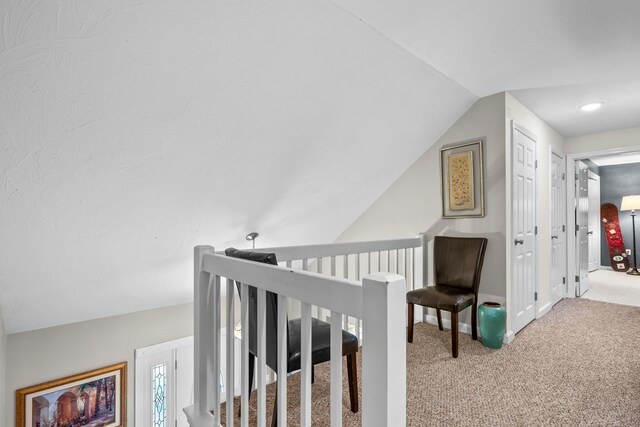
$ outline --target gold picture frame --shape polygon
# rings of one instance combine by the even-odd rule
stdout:
[[[59,425],[67,425],[71,423],[85,424],[92,422],[101,427],[126,427],[127,385],[127,361],[113,365],[16,390],[16,427],[25,427]]]
[[[479,138],[443,147],[440,151],[441,190],[442,200],[442,218],[461,218],[484,217],[483,160],[483,146],[484,138]]]

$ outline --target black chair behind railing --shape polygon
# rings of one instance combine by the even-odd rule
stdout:
[[[266,291],[266,365],[277,373],[277,321],[278,313],[277,294]],[[347,368],[351,408],[351,412],[358,412],[357,370],[356,355],[359,346],[358,339],[355,335],[343,330],[342,335],[342,354],[347,357]],[[312,317],[312,366],[330,360],[330,324]],[[287,320],[287,373],[301,369],[301,319]],[[257,289],[253,286],[248,286],[249,292],[249,394],[252,388],[255,359],[257,352]],[[228,248],[224,253],[228,256],[251,261],[277,265],[276,255],[272,253],[262,253]],[[277,415],[276,404],[274,401],[274,410],[271,425],[276,426]],[[246,335],[246,329],[243,324],[243,339]],[[241,283],[237,283],[239,296]]]

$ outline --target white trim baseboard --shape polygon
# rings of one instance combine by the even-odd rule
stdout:
[[[515,338],[515,333],[512,331],[514,330],[509,330],[505,335],[503,342],[505,344],[510,344]]]
[[[549,302],[540,307],[536,316],[536,319],[540,319],[550,311],[553,305],[551,302]]]
[[[459,331],[466,334],[471,335],[472,329],[470,325],[465,323],[459,323]],[[427,323],[437,326],[437,317],[432,315],[426,315]],[[451,329],[451,323],[450,319],[442,318],[443,328]],[[480,336],[479,329],[478,331],[478,336]]]

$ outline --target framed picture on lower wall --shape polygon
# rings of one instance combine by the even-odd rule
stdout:
[[[443,147],[440,151],[441,190],[442,198],[442,218],[483,217],[485,215],[484,206],[483,146],[484,137],[463,142]]]
[[[16,391],[16,427],[60,427],[75,426],[110,427],[126,427],[126,402],[127,362],[117,364],[24,388]]]

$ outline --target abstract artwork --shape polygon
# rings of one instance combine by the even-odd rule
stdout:
[[[474,209],[473,184],[473,151],[468,151],[448,156],[448,174],[449,196],[448,201],[449,205],[449,209],[454,211]]]
[[[121,427],[126,426],[126,361],[118,364],[24,388],[16,391],[16,427],[67,427],[71,426],[96,427]]]
[[[483,166],[483,138],[443,147],[440,151],[441,182],[442,200],[442,217],[447,218],[474,217],[484,217]]]

